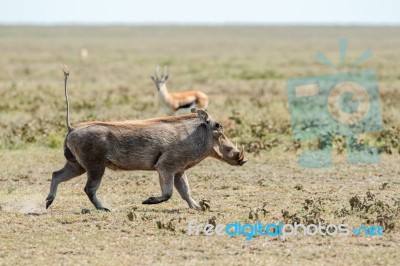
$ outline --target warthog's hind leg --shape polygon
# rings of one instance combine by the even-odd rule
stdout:
[[[88,176],[87,182],[85,187],[84,190],[88,197],[95,207],[99,210],[110,211],[110,210],[102,206],[101,202],[98,199],[96,193],[100,185],[103,176],[105,171],[105,167],[95,170],[88,170],[87,176]]]
[[[141,203],[143,204],[157,204],[166,201],[172,196],[174,179],[174,175],[170,173],[167,171],[158,170],[159,175],[159,179],[162,193],[162,195],[158,197],[151,197],[146,200]]]
[[[197,203],[193,198],[191,198],[190,192],[190,188],[188,182],[186,174],[183,172],[184,173],[179,173],[175,175],[174,182],[175,187],[181,196],[188,204],[190,208],[195,209],[200,209],[200,207]]]
[[[49,195],[46,199],[46,209],[51,205],[54,200],[56,196],[57,190],[59,183],[67,181],[84,173],[85,173],[85,169],[81,167],[78,163],[75,162],[75,163],[67,161],[64,167],[61,169],[57,171],[53,172]]]

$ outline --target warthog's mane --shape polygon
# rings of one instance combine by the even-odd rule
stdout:
[[[92,121],[84,122],[79,124],[78,127],[81,127],[95,125],[116,126],[121,127],[140,126],[151,125],[167,123],[168,124],[182,123],[183,122],[196,119],[199,119],[199,125],[201,122],[198,115],[196,114],[186,114],[188,115],[174,116],[162,117],[158,118],[154,118],[143,120],[137,120],[115,121]]]

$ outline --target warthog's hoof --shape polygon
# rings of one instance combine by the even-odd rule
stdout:
[[[161,202],[155,197],[149,197],[148,199],[143,201],[142,204],[156,204]]]
[[[96,209],[99,210],[107,212],[110,212],[110,209],[104,207],[100,207]]]
[[[46,202],[46,209],[48,209],[50,205],[51,205],[54,200],[54,197],[47,197]]]
[[[47,200],[46,203],[46,209],[48,209],[51,204],[52,204],[53,200]]]
[[[199,210],[203,209],[195,202],[191,203],[193,204],[189,204],[189,207],[192,209]]]

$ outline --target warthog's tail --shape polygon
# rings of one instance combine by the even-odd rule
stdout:
[[[64,73],[64,82],[65,86],[64,91],[65,89],[66,107],[67,107],[66,114],[66,125],[68,130],[68,134],[69,133],[74,130],[73,129],[70,124],[69,121],[69,100],[67,90],[67,81],[69,74],[69,70],[67,66],[65,65],[61,65],[61,67]]]

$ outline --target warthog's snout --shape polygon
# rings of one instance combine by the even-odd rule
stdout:
[[[219,148],[217,153],[220,157],[220,159],[230,164],[231,165],[239,165],[241,166],[249,160],[244,156],[244,146],[242,146],[239,150],[236,143],[236,145],[234,145],[224,136],[224,137],[219,139]]]
[[[243,144],[239,151],[238,147],[237,149],[237,143],[235,147],[235,149],[234,147],[228,155],[228,157],[232,162],[231,164],[235,165],[239,165],[241,166],[247,162],[247,158],[244,157],[244,149]]]

